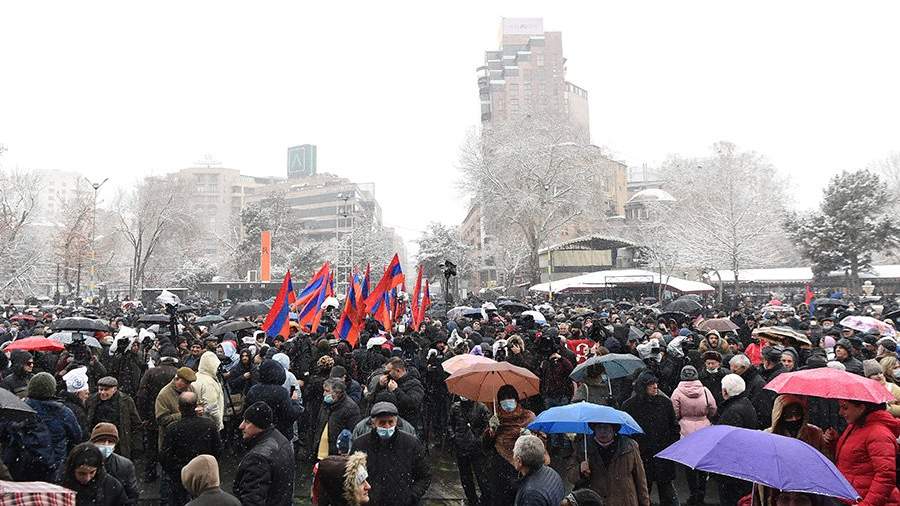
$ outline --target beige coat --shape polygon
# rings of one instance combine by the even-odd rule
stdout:
[[[218,369],[221,362],[214,352],[207,351],[202,354],[199,364],[196,379],[192,386],[198,397],[198,403],[204,406],[206,416],[212,419],[217,425],[219,430],[223,429],[224,396],[221,384],[217,381],[218,373]]]
[[[617,447],[609,466],[605,465],[599,453],[599,447],[592,436],[588,436],[587,453],[591,476],[585,477],[580,474],[580,465],[584,458],[584,443],[576,444],[578,448],[573,466],[569,468],[567,475],[570,482],[577,488],[588,487],[600,495],[606,504],[621,506],[651,506],[650,497],[644,469],[637,442],[625,436],[617,436]]]

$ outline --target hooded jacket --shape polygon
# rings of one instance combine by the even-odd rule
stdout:
[[[283,386],[288,392],[290,394],[292,388],[298,387],[298,381],[295,375],[290,370],[290,358],[284,353],[277,353],[271,358],[278,363],[284,368],[286,377]]]
[[[262,361],[259,367],[259,383],[251,387],[247,394],[244,405],[249,406],[259,401],[265,402],[273,411],[275,427],[290,441],[294,437],[293,424],[303,412],[302,408],[298,402],[291,399],[289,394],[283,387],[286,377],[285,369],[276,361],[269,359]]]
[[[24,372],[24,367],[27,362],[32,359],[32,355],[28,352],[19,350],[13,350],[10,356],[10,367],[11,373],[5,377],[0,384],[1,387],[15,394],[20,398],[25,398],[27,395],[27,389],[28,383],[33,374]]]
[[[224,396],[221,385],[218,380],[218,369],[221,363],[216,354],[210,351],[206,351],[201,356],[195,381],[192,385],[198,396],[198,403],[204,404],[206,416],[210,417],[216,424],[219,430],[223,429]]]
[[[862,498],[859,506],[900,506],[900,493],[896,485],[896,470],[897,438],[900,434],[900,420],[894,419],[885,409],[869,413],[862,422],[849,424],[836,443],[835,462],[837,467]]]
[[[199,455],[181,469],[181,481],[184,487],[194,499],[187,504],[187,506],[240,506],[241,504],[239,500],[221,489],[217,461],[211,455]]]
[[[653,457],[671,444],[679,440],[680,434],[680,429],[671,400],[661,393],[653,396],[646,395],[646,387],[656,379],[651,373],[645,372],[639,375],[633,386],[634,392],[630,398],[623,404],[622,409],[631,415],[644,431],[642,435],[636,435],[634,439],[638,442],[648,481],[672,481],[675,477],[675,469],[674,462]]]
[[[717,408],[716,399],[709,390],[698,380],[681,381],[673,393],[671,398],[673,407],[680,426],[680,436],[684,437],[700,429],[711,425],[710,417],[716,416]]]
[[[356,479],[360,471],[365,471],[366,459],[365,453],[357,452],[349,456],[331,456],[318,463],[317,472],[314,484],[314,495],[318,498],[317,506],[357,506],[361,504],[355,500]]]

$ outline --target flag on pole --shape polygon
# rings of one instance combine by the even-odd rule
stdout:
[[[316,332],[322,313],[322,306],[330,291],[330,267],[326,261],[297,298],[296,304],[298,316],[298,321],[302,327],[312,333]]]
[[[810,315],[813,315],[815,311],[815,294],[808,283],[805,287],[805,303],[808,306]]]
[[[392,289],[400,285],[404,282],[404,276],[399,262],[399,258],[396,253],[385,270],[384,274],[376,287],[366,298],[366,305],[370,308],[374,307],[377,300],[382,298]]]
[[[365,320],[364,313],[359,305],[361,301],[359,293],[358,281],[355,276],[348,276],[348,291],[346,295],[345,304],[344,308],[336,327],[334,334],[337,339],[347,341],[354,348],[358,341],[362,324]]]
[[[263,323],[263,329],[268,337],[274,338],[276,336],[280,335],[287,338],[289,334],[290,310],[291,304],[295,303],[296,297],[293,289],[290,271],[287,271],[275,300]]]
[[[422,298],[413,314],[413,330],[418,331],[424,320],[426,312],[431,304],[429,285],[427,278],[425,282]]]
[[[364,303],[368,299],[370,292],[370,264],[367,263],[366,269],[360,290],[360,295]]]

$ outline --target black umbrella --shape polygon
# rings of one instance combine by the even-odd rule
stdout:
[[[98,331],[107,332],[110,330],[107,324],[99,320],[82,317],[69,317],[56,320],[51,325],[52,330],[90,331]]]
[[[224,322],[225,318],[220,315],[212,315],[208,315],[197,318],[194,322],[195,324],[202,325],[212,324]]]
[[[223,323],[212,328],[210,332],[213,335],[223,335],[229,332],[236,332],[244,330],[253,329],[257,328],[256,324],[246,321],[241,320],[237,321],[232,321]]]
[[[644,337],[647,335],[636,326],[629,326],[629,338],[632,338],[638,341],[643,341]]]
[[[0,419],[12,421],[20,421],[33,415],[36,415],[36,411],[23,401],[6,389],[0,388]]]
[[[480,308],[474,308],[463,311],[460,316],[473,319],[482,320],[483,316]]]
[[[152,323],[165,324],[170,322],[172,318],[168,315],[162,314],[146,314],[139,317],[137,321],[140,323]]]
[[[519,302],[507,301],[502,301],[497,305],[501,308],[511,313],[520,313],[532,309],[531,307],[525,304]]]
[[[614,300],[610,299],[604,299],[598,302],[602,305],[610,304],[614,304],[615,302]]]
[[[622,301],[624,302],[619,302],[615,304],[615,308],[626,310],[630,309],[634,307],[631,303]]]
[[[849,307],[848,303],[840,299],[826,298],[818,298],[820,299],[815,299],[814,304],[818,307],[824,307],[828,306],[835,307]]]
[[[885,314],[884,313],[883,319],[889,319],[897,323],[898,318],[900,318],[900,309],[898,309]]]
[[[666,321],[670,320],[674,320],[679,323],[681,323],[689,319],[690,317],[689,315],[683,312],[677,311],[669,311],[658,314],[657,321],[661,319]]]
[[[696,301],[689,299],[679,299],[667,304],[664,308],[664,312],[680,312],[688,314],[695,313],[699,313],[702,309],[701,304]]]
[[[698,302],[702,300],[702,296],[695,294],[685,294],[677,298],[676,300],[692,300]]]
[[[270,307],[263,302],[256,300],[253,301],[243,302],[233,305],[223,316],[227,319],[244,318],[251,318],[262,315],[268,314]]]
[[[177,313],[185,313],[196,312],[197,310],[198,309],[192,306],[183,304],[179,304],[176,310]]]

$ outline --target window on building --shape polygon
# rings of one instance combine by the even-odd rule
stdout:
[[[539,53],[534,56],[536,56],[535,61],[537,66],[543,66],[544,64],[544,55],[541,53]]]

